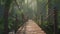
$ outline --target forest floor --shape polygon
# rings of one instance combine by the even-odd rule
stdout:
[[[32,20],[28,20],[24,25],[19,28],[16,34],[46,34],[36,23]]]

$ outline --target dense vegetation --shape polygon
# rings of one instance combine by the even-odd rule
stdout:
[[[54,28],[56,28],[56,30],[58,30],[56,31],[57,32],[57,34],[60,33],[60,4],[59,4],[60,3],[59,1],[60,1],[60,0],[51,0],[49,1],[49,0],[0,0],[0,34],[4,34],[4,31],[6,31],[6,32],[8,31],[9,32],[14,30],[14,31],[17,31],[18,28],[23,25],[25,22],[24,22],[24,17],[27,16],[28,19],[33,19],[39,26],[42,27],[43,30],[45,30],[45,31],[47,34],[53,34],[55,31]],[[56,16],[54,16],[55,14],[54,11],[58,11],[56,12],[57,14]],[[55,23],[55,18],[56,18],[56,23]],[[53,26],[58,25],[56,27]],[[8,29],[7,31],[6,29]],[[56,8],[55,7],[56,7]],[[57,28],[56,28],[57,27]],[[57,31],[58,31],[58,32]]]

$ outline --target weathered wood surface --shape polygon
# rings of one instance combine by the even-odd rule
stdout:
[[[28,20],[28,22],[27,22],[22,26],[20,27],[16,33],[17,34],[46,34],[36,23],[32,20]]]

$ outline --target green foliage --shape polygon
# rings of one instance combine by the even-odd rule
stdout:
[[[34,18],[34,21],[41,27],[43,28],[43,30],[45,30],[45,32],[48,34],[50,33],[50,34],[53,34],[53,23],[50,24],[48,21],[48,20],[47,20],[48,18],[45,20],[45,18],[47,15],[48,14],[48,3],[47,3],[47,0],[37,0],[37,1],[35,0],[29,3],[29,2],[28,3],[25,3],[25,1],[24,0],[16,0],[17,1],[17,3],[20,6],[20,8],[16,5],[16,3],[11,0],[9,1],[9,0],[0,0],[0,2],[4,3],[4,6],[5,6],[5,3],[6,3],[6,5],[8,5],[9,6],[10,2],[14,2],[10,5],[10,11],[9,11],[8,23],[9,24],[8,27],[9,27],[9,31],[11,31],[13,29],[14,26],[16,28],[22,26],[25,23],[23,22],[23,18],[22,18],[22,12],[24,15],[29,17],[29,19],[33,19]],[[4,7],[2,8],[1,5],[0,6],[1,8],[0,9],[2,9],[2,10],[0,10],[0,15],[1,17],[0,17],[0,34],[2,34],[4,28],[4,22],[3,21],[5,20],[3,19],[2,15],[3,16],[2,14],[3,14],[3,11],[2,11],[4,9]],[[60,2],[59,2],[60,0],[57,0],[55,1],[55,0],[51,0],[50,5],[49,5],[52,9],[54,6],[57,5],[58,9],[60,9],[60,4],[59,4]],[[60,10],[58,10],[58,30],[60,30]],[[36,1],[36,4],[38,6],[32,5],[34,3],[34,1]],[[18,19],[18,22],[16,22],[16,14]],[[41,22],[38,22],[41,21]],[[40,12],[42,12],[40,13]],[[52,17],[50,16],[50,17]],[[32,17],[34,17],[32,18]],[[40,23],[42,23],[40,24]],[[56,2],[56,3],[55,3]],[[0,3],[1,4],[1,3]],[[35,7],[34,6],[35,6]],[[42,25],[41,25],[42,24]],[[16,27],[15,26],[16,26]]]

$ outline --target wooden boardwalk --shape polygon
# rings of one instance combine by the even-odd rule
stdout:
[[[16,34],[46,34],[36,23],[32,20],[28,20],[28,22],[27,22],[22,26],[19,28]]]

